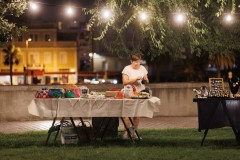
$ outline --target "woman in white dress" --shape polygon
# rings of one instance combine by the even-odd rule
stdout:
[[[145,80],[148,84],[149,82],[148,75],[147,77],[148,72],[144,66],[140,65],[141,63],[141,56],[138,54],[132,54],[130,60],[131,64],[125,67],[122,72],[122,76],[123,84],[126,85],[130,84],[135,86],[137,92],[141,92],[140,91],[145,89],[145,87],[142,83],[142,80]],[[140,119],[139,117],[134,117],[133,120],[133,122],[137,129]],[[126,118],[125,116],[124,120],[126,124],[127,127],[129,128],[131,124],[127,116]],[[123,135],[123,139],[128,139],[127,131],[125,130]],[[132,138],[136,139],[138,138],[135,132],[133,130]]]

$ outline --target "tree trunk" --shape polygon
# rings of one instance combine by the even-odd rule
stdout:
[[[221,72],[220,67],[221,66],[217,67],[217,78],[221,78]]]

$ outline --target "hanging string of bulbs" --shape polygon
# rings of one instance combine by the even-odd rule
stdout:
[[[50,4],[41,2],[37,2],[31,1],[29,3],[29,9],[34,12],[39,10],[39,5],[46,5],[51,6],[64,7],[65,9],[65,13],[69,16],[73,16],[74,14],[74,10],[77,9],[85,9],[85,10],[87,9],[82,7],[70,5],[69,6],[57,4]],[[183,13],[175,13],[175,18],[174,18],[176,23],[181,24],[185,22],[186,22],[186,15]],[[105,8],[101,10],[102,18],[105,20],[111,19],[111,18],[113,14],[111,9],[107,9]],[[139,11],[139,17],[141,21],[145,21],[149,18],[149,14],[145,11],[143,9],[140,13]],[[228,23],[229,23],[233,22],[234,18],[234,15],[231,13],[225,13],[224,16],[225,21]]]

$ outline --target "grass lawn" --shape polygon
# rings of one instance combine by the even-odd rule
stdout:
[[[202,147],[200,145],[203,134],[196,129],[175,129],[153,130],[138,130],[143,140],[134,144],[129,141],[125,141],[120,138],[114,139],[106,139],[102,141],[98,140],[87,143],[83,143],[79,145],[75,145],[67,146],[61,145],[60,136],[58,136],[57,143],[53,143],[54,134],[52,135],[48,146],[45,146],[45,142],[47,134],[47,131],[40,131],[11,134],[6,134],[0,133],[0,160],[29,160],[44,160],[83,159],[91,160],[94,159],[127,159],[132,160],[137,159],[141,160],[158,159],[167,159],[176,160],[191,159],[195,160],[202,159],[213,159],[218,160],[222,159],[226,160],[231,159],[240,159],[240,145],[236,142],[235,137],[231,129],[231,128],[220,129],[210,130]]]

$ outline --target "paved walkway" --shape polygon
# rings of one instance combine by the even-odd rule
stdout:
[[[154,118],[141,118],[140,120],[139,129],[157,129],[176,128],[197,128],[198,126],[198,118],[196,117],[158,117]],[[34,121],[14,122],[0,122],[0,132],[7,133],[15,133],[29,131],[33,131],[48,130],[52,123],[52,121],[48,120],[44,120],[46,121]],[[119,128],[123,130],[123,124],[120,120],[120,124]],[[91,122],[91,119],[85,119],[83,120],[87,120]],[[59,121],[56,122],[59,123]]]

